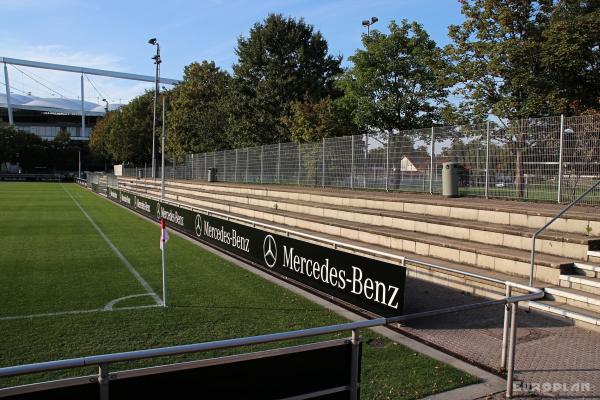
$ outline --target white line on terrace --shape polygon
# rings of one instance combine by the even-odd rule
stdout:
[[[162,305],[162,300],[151,287],[144,279],[135,269],[132,265],[105,234],[78,202],[65,187],[61,183],[61,186],[63,189],[69,196],[100,235],[106,242],[112,250],[122,262],[123,264],[138,281],[144,288],[153,298],[157,305]]]

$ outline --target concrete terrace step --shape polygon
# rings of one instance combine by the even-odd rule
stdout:
[[[600,319],[600,295],[594,294],[580,290],[562,287],[557,287],[548,287],[543,290],[546,292],[546,299],[552,300],[564,304],[568,304],[593,313],[597,313]]]
[[[574,289],[598,295],[600,295],[600,278],[592,278],[584,276],[569,275],[561,274],[559,278],[560,278],[560,286],[563,287]]]
[[[543,311],[552,315],[558,316],[571,321],[577,326],[591,330],[600,331],[600,316],[596,313],[587,310],[583,310],[579,307],[568,304],[561,303],[553,300],[542,300],[536,301],[529,302],[529,306],[531,309]]]
[[[343,221],[325,217],[318,217],[274,209],[223,201],[215,203],[214,199],[196,195],[182,195],[166,190],[166,197],[181,203],[220,211],[297,228],[307,229],[320,234],[330,234],[340,239],[350,239],[408,253],[475,266],[508,274],[523,277],[529,275],[529,252],[427,234],[384,227],[377,227],[367,224]],[[552,284],[558,284],[560,268],[572,264],[572,260],[544,254],[540,254],[536,263],[536,278]],[[158,196],[160,192],[149,190],[149,194]]]
[[[570,267],[563,269],[563,274],[568,275],[575,275],[586,276],[592,278],[600,278],[600,265],[579,262],[575,262]]]
[[[276,205],[278,209],[300,212],[306,214],[320,216],[326,216],[347,221],[367,223],[378,226],[384,226],[489,244],[514,248],[531,251],[531,237],[536,229],[516,226],[501,225],[469,220],[465,221],[455,218],[426,215],[395,211],[383,211],[364,208],[335,205],[327,205],[307,201],[291,200],[281,198],[203,190],[200,194],[212,197],[216,199],[266,207],[272,207]],[[538,237],[536,247],[539,252],[585,261],[590,246],[600,246],[600,238],[588,236],[581,234],[547,231]],[[197,190],[177,184],[170,183],[166,186],[172,191],[192,195],[199,194]],[[144,185],[128,184],[132,189],[145,187]]]
[[[322,188],[298,186],[248,184],[181,180],[171,180],[167,182],[204,190],[211,190],[241,194],[249,194],[298,200],[312,201],[317,203],[334,204],[390,211],[402,211],[417,214],[435,215],[491,223],[534,228],[539,228],[562,209],[564,205],[468,197],[460,198],[445,198],[440,196],[417,193],[366,191],[330,188]],[[552,228],[557,231],[581,234],[589,231],[595,234],[600,233],[600,215],[597,208],[585,206],[576,206],[561,218],[554,222]],[[121,181],[135,181],[154,185],[160,182],[151,180],[137,180],[130,178],[120,178]]]

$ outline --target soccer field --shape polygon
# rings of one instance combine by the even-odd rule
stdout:
[[[158,226],[74,184],[28,183],[1,183],[0,191],[1,244],[0,271],[0,367],[97,354],[193,343],[306,328],[344,322],[343,318],[289,291],[263,279],[208,252],[185,239],[172,235],[168,247],[169,308],[159,307],[161,292],[161,263]],[[362,375],[362,398],[413,399],[476,382],[476,378],[396,344],[369,331],[363,331],[365,340]],[[0,380],[0,387],[95,372],[89,369],[58,372]],[[201,355],[178,356],[117,365],[116,370],[196,359]],[[228,352],[201,354],[205,357],[232,353]]]

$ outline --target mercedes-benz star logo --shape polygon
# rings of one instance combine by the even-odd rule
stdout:
[[[202,234],[202,220],[200,214],[196,214],[195,221],[195,232],[198,237],[200,237]]]
[[[264,260],[266,264],[269,268],[273,268],[277,260],[277,246],[275,240],[272,235],[267,235],[264,240],[263,244],[263,248]]]
[[[161,219],[162,215],[161,214],[161,204],[159,203],[157,203],[157,211],[156,215],[158,219]]]

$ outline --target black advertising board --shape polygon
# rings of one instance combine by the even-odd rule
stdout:
[[[318,392],[334,392],[309,397],[322,400],[350,400],[349,388],[351,375],[352,344],[348,341],[338,340],[316,347],[306,345],[270,354],[253,353],[230,357],[222,360],[214,359],[202,365],[179,368],[163,369],[159,367],[154,371],[150,367],[147,374],[129,376],[128,371],[116,372],[117,379],[109,379],[109,394],[111,400],[184,398],[195,399],[279,399],[305,395]],[[29,392],[6,397],[15,400],[27,399],[32,400],[99,400],[99,386],[97,382],[92,381],[88,383],[67,385],[56,388]],[[358,362],[360,367],[363,346],[359,345]]]
[[[106,193],[108,198],[156,220],[164,218],[169,226],[183,232],[189,236],[223,250],[253,264],[280,276],[284,276],[320,292],[384,317],[396,316],[402,314],[406,271],[404,267],[337,250],[333,248],[319,245],[277,234],[253,227],[167,203],[161,203],[156,200],[126,191],[109,188]]]

